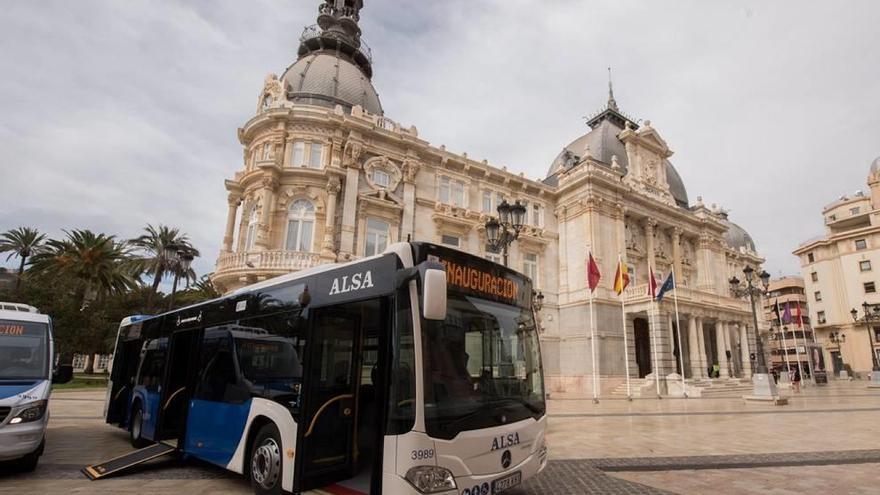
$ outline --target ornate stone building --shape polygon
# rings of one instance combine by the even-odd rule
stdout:
[[[750,237],[719,208],[690,200],[681,178],[669,160],[674,153],[648,120],[641,125],[621,112],[609,89],[608,105],[587,122],[591,130],[565,147],[552,163],[546,179],[540,181],[428,144],[414,127],[405,127],[386,117],[371,80],[373,65],[358,24],[363,0],[333,0],[320,5],[317,25],[304,30],[296,61],[280,76],[268,75],[254,115],[237,133],[243,148],[243,167],[227,182],[229,212],[222,249],[213,280],[224,292],[270,277],[322,263],[342,262],[382,251],[391,242],[409,239],[441,243],[497,260],[501,258],[488,249],[484,225],[502,199],[524,202],[528,210],[526,228],[510,250],[510,265],[532,277],[546,298],[542,314],[543,344],[549,393],[591,394],[590,340],[587,323],[586,254],[591,248],[604,276],[595,297],[600,372],[606,394],[624,381],[624,350],[620,299],[611,289],[618,253],[630,264],[633,282],[624,295],[631,375],[640,379],[656,368],[663,378],[680,371],[677,357],[682,351],[686,377],[703,381],[712,362],[720,362],[722,377],[750,375],[749,349],[754,349],[751,311],[743,301],[730,297],[727,279],[746,265],[758,267],[762,262]],[[682,345],[679,349],[671,297],[652,310],[646,285],[649,264],[660,279],[676,268]],[[652,336],[647,322],[652,311],[657,328]]]

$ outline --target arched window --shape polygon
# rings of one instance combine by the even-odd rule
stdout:
[[[251,251],[254,246],[258,221],[258,213],[257,208],[258,207],[254,206],[251,211],[247,226],[245,240],[245,245],[244,247],[245,251]]]
[[[314,205],[308,200],[300,199],[293,202],[289,209],[285,249],[289,251],[299,251],[310,252],[312,249],[313,236],[315,220],[315,212]]]

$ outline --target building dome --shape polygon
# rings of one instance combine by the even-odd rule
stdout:
[[[568,144],[557,156],[549,168],[547,178],[544,182],[554,186],[558,183],[557,174],[577,163],[584,153],[588,145],[593,159],[610,167],[615,156],[622,173],[626,173],[628,169],[628,159],[624,143],[616,137],[623,131],[624,122],[609,118],[605,118],[599,122],[587,133]],[[689,205],[687,192],[681,177],[673,165],[668,160],[664,160],[670,192],[678,205],[685,208]]]
[[[371,81],[373,73],[371,51],[362,38],[359,23],[363,0],[324,0],[319,7],[317,24],[305,28],[300,38],[297,60],[286,70],[281,79],[288,100],[292,102],[334,108],[339,104],[347,111],[358,105],[371,114],[382,116],[383,112],[378,95]]]
[[[379,97],[369,78],[362,69],[346,56],[337,52],[327,51],[320,51],[305,54],[287,69],[282,77],[288,100],[297,103],[311,104],[333,108],[338,104],[349,111],[356,105],[363,107],[367,112],[378,115],[383,114]]]
[[[747,231],[738,225],[732,222],[727,218],[727,214],[723,212],[721,221],[728,228],[723,237],[729,247],[738,251],[742,248],[744,248],[748,251],[757,252],[753,238],[749,235]]]
[[[880,157],[877,157],[872,163],[870,169],[870,173],[872,174],[877,173],[880,169]]]

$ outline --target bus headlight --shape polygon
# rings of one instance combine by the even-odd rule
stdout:
[[[441,467],[433,466],[417,466],[408,470],[406,474],[405,479],[421,493],[433,493],[457,489],[456,483],[452,474],[449,470]]]
[[[42,400],[23,405],[25,408],[15,415],[9,422],[9,424],[14,424],[32,422],[41,419],[45,413],[48,401],[46,400]]]

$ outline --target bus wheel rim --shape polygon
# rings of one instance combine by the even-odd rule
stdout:
[[[280,449],[274,439],[268,438],[255,450],[252,459],[251,473],[254,479],[262,488],[267,489],[274,487],[278,479],[281,467],[281,454]]]

